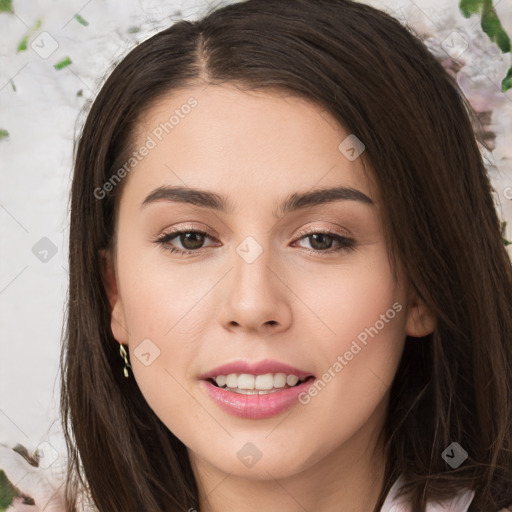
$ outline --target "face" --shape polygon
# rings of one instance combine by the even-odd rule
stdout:
[[[211,86],[175,92],[149,109],[139,126],[134,150],[144,154],[126,177],[119,207],[115,255],[106,254],[105,280],[112,308],[112,331],[117,341],[128,346],[133,375],[145,399],[164,424],[187,446],[193,463],[251,479],[281,478],[305,471],[338,453],[351,458],[371,444],[385,417],[389,390],[401,356],[406,335],[423,336],[434,328],[432,317],[390,267],[381,217],[381,197],[365,170],[352,137],[326,111],[305,100],[275,92],[244,92],[231,85]]]

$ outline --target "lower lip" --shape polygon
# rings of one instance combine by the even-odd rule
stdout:
[[[208,381],[204,380],[201,382],[209,395],[218,406],[225,411],[235,416],[247,419],[263,419],[275,416],[287,410],[298,403],[298,397],[302,392],[306,392],[314,381],[314,378],[309,378],[302,383],[296,386],[267,394],[249,395],[241,394],[217,387]]]

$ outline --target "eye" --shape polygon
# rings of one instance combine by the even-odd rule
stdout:
[[[343,251],[353,251],[356,247],[356,241],[352,238],[347,237],[331,231],[307,230],[300,233],[301,237],[297,240],[301,240],[303,239],[308,240],[312,250],[308,250],[309,253],[316,255],[320,254],[323,255]],[[333,242],[339,245],[338,247],[332,248]]]
[[[206,238],[215,239],[203,230],[193,228],[177,230],[164,234],[155,240],[155,243],[172,253],[176,253],[180,255],[185,255],[198,254]],[[308,252],[315,255],[344,251],[350,251],[356,249],[356,243],[354,239],[329,231],[320,231],[308,230],[300,233],[299,241],[303,239],[308,239],[312,249],[307,249]],[[180,243],[182,248],[175,247],[176,242],[171,242],[176,239]],[[332,248],[333,244],[338,244],[338,247]]]
[[[161,245],[165,249],[172,253],[177,253],[181,255],[192,254],[197,254],[203,243],[205,238],[212,238],[206,231],[195,229],[183,229],[164,234],[155,241],[156,245]],[[171,241],[177,239],[183,248],[177,248],[170,245]]]

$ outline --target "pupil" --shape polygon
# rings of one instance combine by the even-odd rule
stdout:
[[[309,236],[313,240],[311,241],[310,242],[312,247],[317,250],[322,249],[329,249],[332,244],[332,238],[328,235],[319,233],[315,234]],[[323,240],[321,239],[326,239],[330,241],[331,243],[319,243],[320,247],[319,248],[317,243],[318,239]],[[317,244],[317,247],[315,247],[315,244]]]
[[[200,248],[203,242],[204,237],[202,234],[189,232],[184,234],[180,235],[182,245],[187,249],[196,249]],[[191,245],[187,244],[191,241]],[[196,238],[196,240],[193,239]]]

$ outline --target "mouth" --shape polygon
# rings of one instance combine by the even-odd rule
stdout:
[[[313,374],[276,361],[265,360],[257,363],[250,363],[239,361],[220,366],[199,377],[204,391],[214,403],[224,411],[234,416],[246,419],[263,419],[273,417],[298,404],[300,395],[305,392],[316,379]]]
[[[312,375],[299,378],[298,375],[282,373],[269,373],[261,375],[255,375],[246,373],[240,374],[231,373],[227,375],[219,375],[214,378],[207,378],[206,380],[216,387],[231,392],[246,395],[265,395],[296,387],[309,380],[314,379]]]

